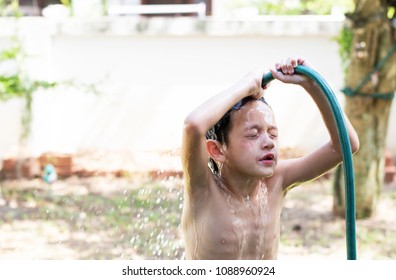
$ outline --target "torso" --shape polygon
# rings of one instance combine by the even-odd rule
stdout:
[[[195,198],[186,198],[185,202],[182,220],[186,247],[186,255],[187,259],[276,259],[279,239],[279,232],[280,214],[283,196],[279,187],[266,184],[260,188],[255,198],[248,198],[244,201],[239,201],[225,188],[219,185],[218,181],[214,179],[208,190],[197,194]]]

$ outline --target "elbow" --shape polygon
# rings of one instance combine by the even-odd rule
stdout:
[[[356,137],[353,137],[353,139],[350,139],[351,147],[352,154],[353,154],[357,153],[360,147],[360,144],[359,139],[356,135]]]
[[[349,126],[350,126],[348,130],[349,138],[351,149],[352,154],[353,154],[357,153],[360,147],[360,144],[359,137],[357,133],[350,123],[349,122]]]
[[[184,129],[184,134],[189,135],[204,135],[206,132],[202,125],[202,123],[198,120],[191,116],[188,116],[184,121],[184,126],[183,131]]]
[[[354,154],[358,152],[360,145],[359,139],[357,135],[355,133],[354,135],[350,135],[349,140],[351,151],[352,154]],[[342,151],[341,146],[339,142],[337,142],[337,146],[336,144],[335,146],[333,141],[330,145],[331,145],[333,151],[339,155],[341,161],[342,157]]]
[[[360,143],[359,138],[356,132],[357,131],[353,131],[353,132],[349,134],[350,143],[351,147],[352,154],[353,154],[357,153],[360,147]]]

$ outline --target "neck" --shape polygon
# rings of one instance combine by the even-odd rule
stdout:
[[[226,188],[238,199],[243,200],[247,198],[252,198],[256,196],[260,188],[260,187],[264,185],[264,181],[262,179],[251,177],[241,176],[237,176],[231,172],[229,173],[222,170],[221,174],[219,175],[222,185]]]

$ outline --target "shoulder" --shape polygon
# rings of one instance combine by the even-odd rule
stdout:
[[[268,179],[268,183],[284,195],[285,195],[288,190],[294,186],[295,186],[296,182],[295,178],[289,175],[291,175],[293,169],[297,168],[301,165],[300,158],[295,158],[291,159],[287,159],[279,161],[274,173],[272,177]]]

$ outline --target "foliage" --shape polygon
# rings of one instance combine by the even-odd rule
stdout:
[[[256,7],[258,10],[260,15],[327,15],[331,13],[333,7],[339,7],[348,10],[352,8],[353,4],[353,0],[324,0],[320,1],[314,0],[274,0],[270,1],[250,0],[234,0],[230,2],[229,8],[233,9],[233,8]]]
[[[32,118],[31,114],[32,112],[32,94],[41,88],[46,89],[57,86],[56,83],[43,80],[30,80],[23,69],[23,63],[26,56],[23,51],[20,41],[15,36],[12,40],[13,44],[8,48],[0,51],[0,66],[5,65],[4,69],[8,69],[0,73],[0,101],[5,101],[14,98],[25,98],[25,111],[22,117],[21,124],[22,122],[22,133],[20,138],[21,142],[25,141],[28,137],[30,133],[30,129]]]
[[[22,126],[22,132],[20,136],[21,143],[23,143],[29,138],[32,119],[32,108],[33,94],[40,89],[50,89],[61,85],[68,86],[79,87],[90,92],[99,93],[94,85],[78,85],[73,81],[53,82],[45,80],[32,80],[26,72],[24,66],[27,56],[24,51],[20,38],[18,36],[18,30],[16,27],[15,31],[15,35],[10,39],[11,43],[9,47],[4,49],[0,49],[0,102],[9,100],[15,98],[25,98],[25,110],[23,114],[21,122]],[[15,4],[15,11],[14,15],[19,15],[19,4]],[[4,7],[7,1],[0,0],[0,12],[2,7]],[[12,1],[8,6],[19,1]]]
[[[65,6],[69,8],[71,7],[71,1],[69,0],[60,0],[61,3]]]
[[[344,25],[340,31],[340,32],[336,39],[339,46],[339,53],[341,60],[343,68],[344,73],[345,73],[348,67],[350,60],[350,54],[353,35],[352,31],[350,27],[346,25]],[[389,19],[391,19],[395,17],[395,7],[391,6],[388,6],[388,11],[387,15]]]
[[[350,54],[353,35],[352,31],[349,27],[345,26],[344,25],[336,39],[338,43],[339,49],[339,53],[344,73],[346,72],[350,61]]]
[[[70,86],[76,88],[80,88],[85,91],[93,93],[99,93],[95,85],[89,85],[79,84],[74,81],[69,81],[53,82],[45,80],[33,80],[29,78],[23,67],[26,56],[18,39],[14,39],[14,45],[4,50],[0,51],[0,66],[5,64],[7,71],[0,72],[0,102],[9,100],[15,98],[21,98],[25,99],[25,110],[23,114],[21,122],[22,126],[22,133],[20,137],[21,144],[22,143],[29,138],[32,119],[32,102],[34,93],[41,89],[48,89],[60,86]]]
[[[388,6],[388,11],[387,15],[389,19],[393,19],[396,18],[396,7],[394,6]]]
[[[0,16],[11,16],[18,17],[22,16],[22,14],[19,8],[19,1],[17,0],[0,0]]]
[[[38,81],[40,80],[32,81],[26,79],[21,66],[20,65],[16,65],[16,69],[12,74],[6,73],[0,73],[0,100],[3,101],[10,99],[14,97],[24,97],[27,93],[30,94],[40,88],[49,88],[55,86],[55,84],[47,81]],[[0,63],[14,62],[16,64],[20,64],[24,56],[23,51],[19,43],[17,41],[14,45],[0,52]]]

